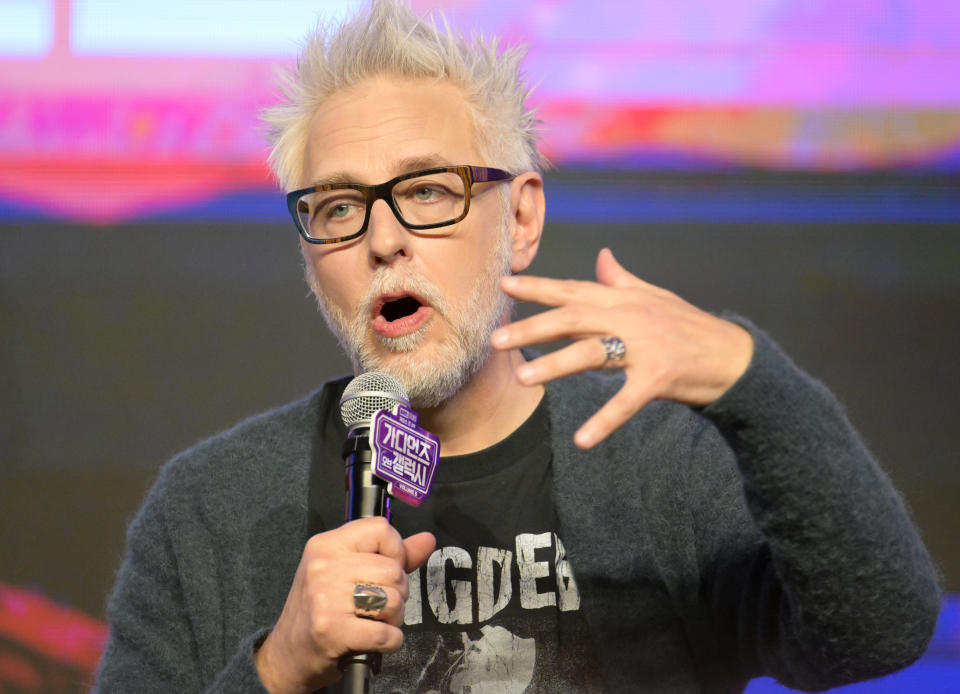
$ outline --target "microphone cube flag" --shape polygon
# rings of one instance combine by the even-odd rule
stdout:
[[[373,416],[369,443],[373,452],[373,473],[389,483],[388,491],[391,496],[414,506],[419,506],[429,494],[437,468],[440,444],[436,436],[418,426],[419,416],[413,410],[398,404],[392,413],[382,409]]]

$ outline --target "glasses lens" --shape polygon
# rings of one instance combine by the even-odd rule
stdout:
[[[312,192],[304,195],[297,202],[297,211],[301,226],[312,239],[327,239],[353,235],[361,229],[365,215],[365,198],[359,191],[352,189],[335,189],[321,192]]]
[[[463,180],[458,173],[443,172],[402,180],[394,186],[392,195],[396,206],[405,222],[411,225],[421,225],[440,224],[453,221],[462,215],[465,204],[465,188]],[[435,231],[439,234],[447,233],[444,228]],[[429,234],[432,229],[424,231]]]

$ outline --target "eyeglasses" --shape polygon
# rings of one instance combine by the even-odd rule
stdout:
[[[466,217],[469,210],[472,185],[476,183],[512,180],[516,175],[499,169],[473,166],[452,166],[426,169],[405,174],[378,185],[343,183],[322,184],[290,192],[286,196],[288,208],[303,239],[314,244],[333,244],[354,240],[367,230],[372,206],[379,199],[384,200],[401,223],[409,229],[440,236],[448,232],[434,230],[453,225]]]

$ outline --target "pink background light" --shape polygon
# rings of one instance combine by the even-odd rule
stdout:
[[[960,67],[960,8],[946,1],[849,0],[833,3],[744,0],[719,4],[702,1],[633,3],[541,0],[521,5],[501,0],[414,3],[419,12],[438,5],[455,26],[503,36],[505,44],[529,44],[524,67],[535,88],[531,100],[543,118],[543,150],[560,167],[615,165],[630,168],[744,167],[781,170],[844,171],[926,167],[955,169],[960,163],[960,80],[952,79]],[[50,10],[34,29],[50,39],[48,51],[32,58],[0,49],[0,199],[52,215],[108,224],[168,206],[182,206],[232,191],[273,186],[265,164],[267,148],[257,113],[277,99],[276,70],[291,65],[298,43],[287,35],[264,38],[263,7],[254,3],[231,5],[230,26],[219,39],[215,18],[225,16],[222,3],[143,2],[120,5],[89,0],[35,3]],[[305,36],[318,10],[343,14],[350,2],[304,5],[293,35]],[[131,27],[150,27],[151,40],[134,51],[117,53]],[[181,33],[207,21],[210,41]]]

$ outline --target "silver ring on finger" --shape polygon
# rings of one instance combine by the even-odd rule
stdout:
[[[365,584],[357,584],[354,589],[353,594],[354,611],[357,617],[372,618],[377,619],[387,604],[387,593],[380,587],[375,585]]]
[[[600,339],[605,355],[603,366],[608,368],[620,366],[620,362],[622,362],[625,356],[626,350],[624,342],[618,337],[614,336],[608,336]]]

